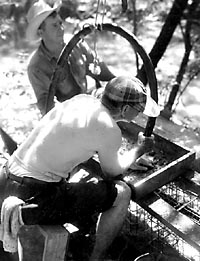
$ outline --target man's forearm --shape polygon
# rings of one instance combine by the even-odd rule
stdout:
[[[100,69],[101,67],[101,71],[99,75],[97,75],[97,79],[101,81],[109,81],[115,77],[115,76],[109,69],[105,63],[101,61],[100,63],[99,61]]]
[[[135,147],[128,151],[123,152],[123,154],[120,153],[119,156],[119,163],[122,169],[122,170],[121,174],[122,173],[128,169],[137,159],[145,153],[144,149],[141,147],[137,145]]]

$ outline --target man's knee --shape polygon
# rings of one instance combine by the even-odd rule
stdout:
[[[117,193],[117,197],[114,204],[115,205],[122,201],[125,202],[129,203],[129,202],[131,198],[131,190],[130,188],[125,182],[121,181],[117,181],[115,186],[116,186],[118,194]]]

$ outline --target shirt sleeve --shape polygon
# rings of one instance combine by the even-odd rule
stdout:
[[[46,105],[49,89],[50,83],[50,78],[39,68],[37,68],[33,66],[28,66],[28,74],[29,80],[33,88],[34,92],[36,96],[38,108],[43,116],[46,112]],[[54,101],[52,101],[50,107],[53,108],[54,106]]]

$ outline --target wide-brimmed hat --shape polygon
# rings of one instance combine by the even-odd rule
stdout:
[[[53,12],[59,10],[60,7],[62,3],[62,1],[60,0],[55,1],[54,5],[52,7],[43,0],[39,0],[32,5],[27,14],[27,18],[28,24],[26,32],[26,36],[29,41],[35,41],[39,40],[39,35],[38,37],[37,31],[40,26],[45,19]]]
[[[110,99],[117,102],[121,102],[125,104],[128,104],[133,107],[140,112],[142,112],[146,115],[150,117],[156,117],[160,114],[160,110],[158,105],[151,97],[147,92],[146,89],[143,84],[139,79],[135,77],[131,78],[123,76],[119,76],[114,78],[107,83],[103,92],[103,95],[107,96]]]

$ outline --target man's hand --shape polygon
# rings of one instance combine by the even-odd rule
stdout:
[[[150,170],[148,169],[152,169],[154,167],[153,162],[153,158],[146,154],[143,155],[134,162],[130,167],[130,169],[134,170],[145,171],[143,172]]]

